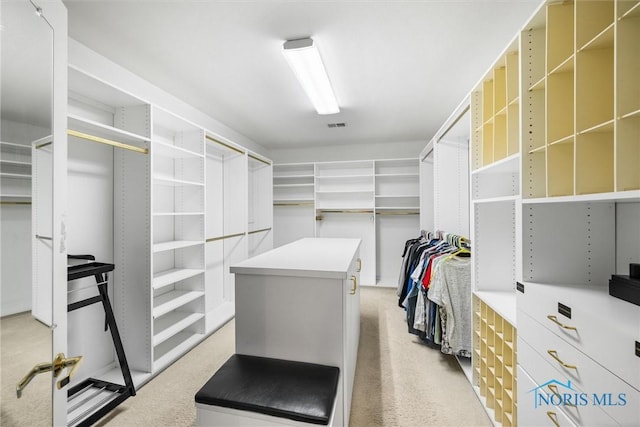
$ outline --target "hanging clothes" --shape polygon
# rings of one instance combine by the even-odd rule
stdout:
[[[418,336],[427,343],[440,348],[443,353],[471,357],[471,283],[469,242],[463,237],[438,231],[434,233],[422,231],[420,238],[406,240],[397,292],[399,298],[398,304],[405,309],[408,332]]]

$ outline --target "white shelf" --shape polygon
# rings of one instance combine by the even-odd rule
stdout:
[[[204,155],[196,152],[162,142],[154,141],[152,147],[152,152],[159,155],[164,157],[176,159],[193,158],[204,158]]]
[[[351,194],[351,193],[355,194],[374,193],[373,189],[369,190],[340,190],[324,191],[320,191],[316,190],[316,194]]]
[[[274,184],[273,187],[276,188],[285,188],[304,187],[314,187],[314,184],[312,183],[306,183],[304,184]]]
[[[29,174],[8,173],[1,172],[0,173],[0,177],[6,178],[19,179],[31,179],[31,175]]]
[[[135,144],[139,145],[148,143],[150,139],[144,136],[140,135],[94,121],[89,120],[72,114],[68,116],[68,128],[73,130],[116,141],[129,144]]]
[[[154,178],[154,182],[160,185],[171,186],[175,187],[186,186],[199,186],[203,187],[205,185],[202,183],[191,181],[181,180],[166,176],[162,176],[156,175]]]
[[[19,144],[10,142],[6,142],[2,141],[0,144],[0,149],[5,152],[15,154],[25,154],[31,152],[31,145]]]
[[[174,311],[158,319],[154,323],[154,328],[153,345],[154,347],[169,339],[179,333],[199,320],[204,318],[204,313],[191,313]]]
[[[388,211],[409,210],[418,210],[421,209],[417,206],[406,206],[386,207],[388,206],[380,207],[376,206],[375,209],[377,211]]]
[[[473,200],[472,203],[477,204],[495,203],[508,202],[512,202],[517,200],[520,199],[520,195],[512,195],[510,196],[505,196],[490,198],[481,199]]]
[[[540,198],[523,199],[523,204],[536,204],[559,203],[584,202],[640,202],[640,190],[631,190],[633,191],[599,193],[571,196],[563,196]]]
[[[313,178],[314,176],[314,174],[298,174],[296,175],[274,175],[273,178],[276,179],[287,179],[306,178]]]
[[[6,160],[0,159],[0,164],[14,166],[26,167],[30,167],[32,165],[31,162],[24,162],[20,161]]]
[[[0,198],[18,198],[31,199],[31,194],[0,194]]]
[[[204,296],[204,291],[183,291],[175,290],[166,293],[154,298],[153,317],[155,319],[203,296]]]
[[[410,194],[408,195],[375,195],[376,198],[387,198],[391,199],[398,198],[416,198],[421,197],[417,194]]]
[[[376,179],[377,178],[408,178],[406,177],[413,178],[417,178],[419,177],[419,173],[384,173],[382,174],[375,174]]]
[[[187,216],[203,216],[205,212],[156,212],[158,213],[153,213],[153,216],[160,217],[166,217]]]
[[[520,168],[520,155],[521,154],[517,153],[510,156],[472,171],[471,175],[488,174],[518,173]]]
[[[168,242],[157,243],[153,245],[153,252],[155,253],[172,250],[184,248],[203,244],[203,241],[170,241]]]
[[[274,199],[273,201],[274,205],[276,203],[313,203],[315,199],[311,198],[295,198],[290,199]]]
[[[158,289],[197,275],[205,272],[200,269],[176,269],[178,268],[164,271],[154,274],[153,279],[152,285],[153,289]]]
[[[158,348],[154,348],[154,356],[153,371],[156,372],[164,368],[195,346],[203,339],[204,335],[185,332],[180,332],[169,339],[161,343],[159,347],[167,347],[162,349]]]
[[[353,175],[316,175],[316,179],[323,179],[332,180],[337,179],[341,180],[369,178],[373,178],[375,176],[372,174],[355,174]]]
[[[516,290],[511,291],[475,291],[474,294],[483,301],[497,313],[511,324],[515,329],[516,325]]]

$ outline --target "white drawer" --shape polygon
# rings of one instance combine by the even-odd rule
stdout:
[[[579,392],[566,389],[555,383],[549,383],[552,379],[567,385],[569,379],[554,368],[537,352],[525,341],[519,339],[518,346],[518,360],[521,368],[525,370],[537,386],[518,393],[518,407],[521,412],[523,407],[534,407],[537,411],[556,410],[559,405],[568,418],[578,426],[618,426],[619,424],[600,408],[593,405],[583,405],[584,401],[578,401],[576,396]],[[570,393],[568,401],[561,397],[566,392]],[[539,390],[538,385],[543,385]],[[578,387],[573,387],[578,391]],[[568,405],[564,405],[565,401]]]
[[[597,289],[581,287],[524,283],[524,293],[517,292],[517,305],[519,314],[523,311],[539,322],[546,328],[592,358],[640,391],[640,358],[635,353],[636,341],[640,341],[640,307],[610,296],[607,289]],[[558,303],[571,308],[571,317],[560,314]],[[555,316],[557,323],[547,317]],[[520,318],[516,321],[520,327]],[[569,327],[564,329],[560,324]]]
[[[529,377],[523,369],[519,366],[517,371],[518,379],[518,394],[519,398],[518,407],[518,426],[525,427],[542,427],[546,426],[551,427],[559,426],[564,427],[576,426],[560,408],[551,408],[541,407],[535,408],[534,405],[524,404],[520,402],[522,396],[526,396],[529,391],[539,386]]]
[[[536,379],[544,384],[548,381],[555,379],[565,384],[567,379],[571,381],[571,386],[581,393],[585,393],[584,397],[587,401],[581,403],[596,406],[605,412],[615,421],[623,425],[640,426],[640,392],[639,392],[568,343],[545,328],[526,314],[521,314],[518,319],[518,361],[527,371],[535,369],[534,365],[539,362],[530,353],[520,347],[520,343],[527,344],[554,370],[549,373],[552,377]],[[599,403],[594,399],[600,399]]]

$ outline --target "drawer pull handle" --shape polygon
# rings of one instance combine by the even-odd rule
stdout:
[[[564,329],[577,331],[577,328],[573,326],[571,326],[565,325],[558,321],[557,316],[553,315],[548,315],[547,318],[556,324]]]
[[[357,268],[357,272],[361,272],[362,268],[362,261],[359,257],[357,260],[358,265]]]
[[[353,283],[353,286],[350,292],[351,295],[355,295],[356,294],[357,284],[357,280],[356,276],[352,275],[351,278],[350,278]]]
[[[549,384],[548,386],[547,384],[548,389],[556,396],[562,399],[562,397],[558,391],[557,385],[553,384]],[[576,404],[568,403],[564,403],[563,401],[563,406],[574,407],[576,407]]]
[[[551,420],[555,427],[561,427],[558,421],[557,420],[557,415],[555,412],[551,411],[547,411],[547,415],[550,420]]]
[[[558,355],[556,350],[547,350],[547,353],[560,364],[564,367],[569,369],[573,369],[577,370],[577,368],[575,365],[571,365],[566,363],[560,359]]]

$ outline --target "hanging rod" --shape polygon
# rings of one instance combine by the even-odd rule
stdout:
[[[312,202],[302,202],[298,203],[295,202],[291,203],[273,203],[273,206],[312,206],[315,204]]]
[[[339,210],[327,209],[318,209],[319,212],[324,213],[374,213],[374,211],[372,210],[368,210],[348,209]]]
[[[52,145],[53,142],[51,141],[40,144],[34,146],[35,149],[40,149],[50,145]]]
[[[421,212],[417,211],[383,211],[379,212],[376,212],[376,215],[417,215]]]
[[[33,202],[21,201],[0,201],[0,205],[31,205],[32,203]]]
[[[449,131],[456,125],[465,114],[466,112],[470,110],[470,104],[468,104],[458,115],[455,119],[444,131],[437,139],[437,143],[438,142],[444,138]]]
[[[206,239],[206,243],[211,242],[240,236],[244,236],[245,233],[243,232],[244,233],[239,233],[221,236],[219,237],[210,238]]]
[[[242,150],[238,148],[228,144],[220,141],[208,135],[205,135],[206,139],[213,142],[223,146],[227,148],[237,152],[241,154],[245,154],[246,153]]]
[[[262,232],[269,231],[271,230],[271,227],[267,227],[269,228],[258,229],[260,230],[249,231],[248,234],[254,234]]]
[[[68,135],[95,142],[101,143],[128,150],[145,154],[148,154],[149,150],[146,148],[142,148],[127,144],[111,140],[80,132],[68,128],[67,133]]]
[[[249,157],[253,159],[261,162],[267,165],[271,166],[271,162],[265,160],[254,155],[250,154],[248,154]]]

